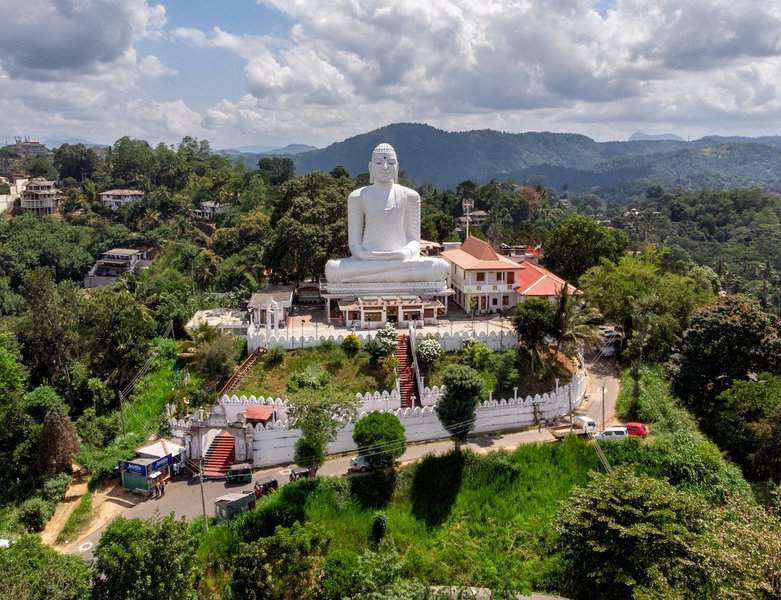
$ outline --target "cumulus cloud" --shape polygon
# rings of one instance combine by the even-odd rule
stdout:
[[[248,97],[225,101],[208,112],[205,125],[241,123],[243,128],[260,133],[271,127],[282,130],[289,114],[329,136],[341,117],[345,135],[358,130],[353,121],[379,119],[377,126],[402,117],[456,127],[479,123],[528,129],[550,127],[558,130],[570,124],[588,124],[613,121],[619,129],[641,122],[655,121],[684,127],[719,115],[712,128],[728,127],[733,113],[736,126],[777,114],[778,61],[781,56],[781,2],[709,0],[618,0],[605,9],[595,0],[516,1],[512,0],[412,0],[376,1],[332,0],[325,11],[315,0],[257,0],[289,16],[296,23],[285,37],[236,36],[217,28],[207,33],[197,30],[177,30],[177,37],[199,46],[221,48],[244,58]],[[282,117],[276,123],[268,116],[276,113]]]

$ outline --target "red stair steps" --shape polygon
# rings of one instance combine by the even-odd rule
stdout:
[[[401,397],[401,403],[402,407],[412,407],[413,384],[412,379],[413,373],[409,358],[409,341],[407,335],[399,335],[397,338],[397,345],[395,353],[399,366],[399,385]]]
[[[221,479],[225,477],[228,470],[235,460],[235,439],[233,435],[225,431],[215,437],[204,458],[203,467],[203,474],[205,478],[216,479]]]

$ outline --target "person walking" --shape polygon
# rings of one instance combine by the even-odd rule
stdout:
[[[160,491],[159,488],[159,483],[155,478],[154,483],[153,499],[157,499],[159,496]]]

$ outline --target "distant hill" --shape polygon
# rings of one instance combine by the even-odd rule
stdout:
[[[683,138],[675,134],[648,134],[641,132],[635,132],[630,136],[629,141],[684,141]]]
[[[488,130],[448,132],[423,124],[402,123],[391,125],[332,144],[324,148],[294,155],[297,173],[302,174],[317,170],[329,170],[340,164],[353,175],[366,172],[371,151],[379,142],[388,142],[397,149],[401,168],[409,179],[419,184],[430,183],[441,189],[451,189],[467,179],[480,183],[493,178],[501,180],[511,178],[519,182],[532,177],[543,177],[549,186],[559,189],[565,185],[572,191],[595,191],[609,198],[618,198],[653,184],[668,188],[681,187],[693,189],[706,186],[725,188],[748,185],[781,191],[781,137],[743,138],[708,137],[689,142],[678,140],[639,140],[623,142],[597,142],[584,135],[541,132],[514,134]]]
[[[55,139],[46,140],[44,143],[47,148],[56,148],[64,144],[75,145],[81,144],[88,148],[106,148],[110,146],[106,144],[98,144],[82,138],[74,137],[75,138]]]
[[[264,154],[273,155],[294,155],[313,150],[317,150],[317,147],[305,144],[290,144],[280,148],[275,148],[264,152]]]

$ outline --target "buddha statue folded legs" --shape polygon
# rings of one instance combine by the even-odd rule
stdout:
[[[440,258],[426,257],[419,257],[406,260],[364,260],[353,258],[348,258],[329,260],[325,267],[326,280],[330,283],[360,283],[364,282],[383,283],[429,282],[446,280],[448,272],[448,265],[446,261]]]

